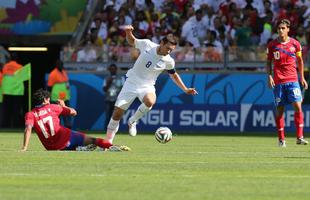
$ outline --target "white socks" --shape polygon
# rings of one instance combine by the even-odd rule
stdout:
[[[143,102],[138,108],[134,114],[134,115],[130,117],[129,122],[130,124],[134,122],[135,121],[139,120],[142,116],[152,109],[152,107],[147,107]]]
[[[116,121],[111,118],[108,125],[107,130],[106,137],[105,139],[109,141],[111,143],[113,143],[113,138],[114,140],[115,135],[119,128],[119,122],[121,121]]]
[[[111,118],[107,127],[106,140],[107,140],[111,143],[113,143],[113,138],[114,140],[115,135],[119,128],[119,121],[114,120]],[[151,107],[147,107],[143,102],[138,108],[134,114],[134,115],[130,117],[129,122],[129,123],[133,123],[133,122],[138,120],[145,114],[153,108]]]

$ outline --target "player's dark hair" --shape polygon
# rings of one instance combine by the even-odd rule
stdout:
[[[283,19],[279,21],[278,20],[277,26],[278,28],[280,24],[285,24],[289,29],[290,27],[290,21],[287,19]]]
[[[162,39],[162,40],[164,44],[168,43],[168,42],[174,45],[177,45],[178,41],[178,38],[172,34],[171,33],[167,35]]]
[[[38,90],[33,94],[33,100],[34,106],[42,105],[44,101],[44,99],[49,98],[50,98],[50,92],[46,91],[48,90],[43,90],[42,88]]]

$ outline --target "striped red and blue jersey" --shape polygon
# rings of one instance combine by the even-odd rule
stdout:
[[[281,84],[291,82],[297,82],[298,80],[297,67],[296,63],[297,61],[297,56],[301,56],[301,47],[300,43],[296,40],[290,37],[288,42],[286,42],[282,43],[277,40],[279,39],[275,39],[270,42],[269,43],[267,49],[267,58],[268,60],[273,62],[273,66],[274,78],[275,84]]]

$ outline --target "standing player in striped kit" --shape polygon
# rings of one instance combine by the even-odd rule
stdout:
[[[286,19],[282,19],[277,25],[278,37],[270,42],[267,49],[267,64],[268,86],[273,89],[276,107],[277,107],[276,116],[276,126],[278,131],[279,145],[281,147],[286,147],[284,127],[285,124],[284,119],[284,113],[285,105],[292,104],[295,111],[294,118],[296,129],[296,133],[297,139],[296,144],[301,144],[305,145],[309,142],[303,138],[303,130],[304,122],[302,108],[302,102],[303,98],[298,79],[297,66],[300,77],[300,81],[304,89],[308,89],[308,84],[304,77],[304,66],[302,56],[300,43],[296,40],[288,36],[290,25],[290,21]],[[272,62],[273,64],[273,72],[272,69]]]

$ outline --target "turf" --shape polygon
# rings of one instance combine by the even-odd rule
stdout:
[[[22,133],[0,133],[0,199],[6,200],[13,199],[31,200],[36,199],[76,199],[147,200],[184,200],[204,200],[208,199],[212,200],[221,199],[225,200],[262,199],[289,199],[296,200],[309,199],[310,177],[310,159],[309,146],[297,146],[293,137],[287,139],[288,148],[279,148],[275,137],[235,136],[190,136],[181,135],[175,136],[169,144],[159,144],[152,135],[139,135],[133,138],[123,134],[117,135],[115,143],[128,145],[132,148],[133,152],[46,152],[33,133],[28,152],[18,152],[22,142]]]

